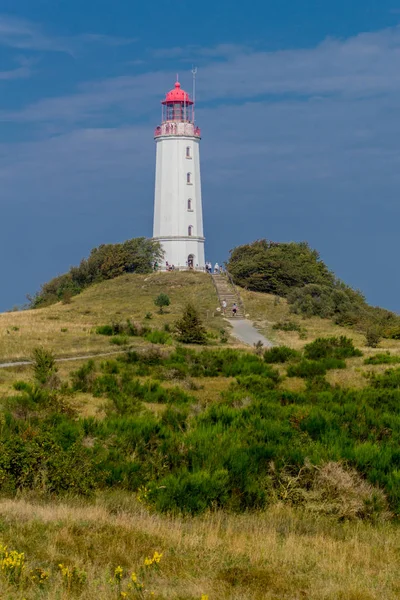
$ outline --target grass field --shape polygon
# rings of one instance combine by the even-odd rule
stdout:
[[[342,522],[276,502],[265,511],[240,514],[212,510],[199,517],[174,517],[156,514],[137,501],[136,494],[120,491],[97,492],[91,500],[50,498],[39,492],[0,499],[0,544],[24,554],[25,567],[21,585],[15,585],[7,571],[0,569],[0,600],[66,600],[72,598],[91,600],[147,598],[170,600],[396,600],[400,597],[400,544],[399,527],[396,521],[369,523],[360,521]],[[70,302],[38,310],[0,314],[0,361],[27,358],[35,346],[44,346],[60,357],[117,350],[108,337],[93,333],[96,326],[129,319],[158,328],[176,321],[188,299],[196,304],[209,330],[218,332],[225,323],[215,312],[217,301],[211,279],[205,275],[193,273],[165,273],[148,275],[128,275],[91,287]],[[363,335],[321,319],[303,319],[290,314],[287,303],[272,296],[242,290],[241,294],[250,319],[276,343],[299,349],[317,337],[347,335],[365,355],[347,359],[347,369],[330,370],[325,377],[331,384],[359,388],[367,385],[366,372],[384,372],[388,365],[364,365],[364,357],[385,351],[400,355],[400,342],[383,340],[378,350],[365,348]],[[163,387],[179,385],[194,397],[192,415],[222,401],[234,383],[234,378],[221,376],[163,380]],[[104,397],[77,392],[69,400],[79,417],[105,418]],[[32,373],[26,366],[0,370],[0,399],[13,393],[12,384],[15,380],[31,381]],[[304,389],[305,379],[286,377],[279,384],[280,388],[296,391]],[[159,314],[152,300],[162,291],[169,295],[171,303],[164,314]],[[82,366],[83,361],[58,364],[60,378],[65,381],[71,372]],[[296,321],[303,333],[273,330],[274,322]],[[144,567],[144,558],[153,556],[154,552],[162,553],[160,564],[150,568]],[[134,571],[145,588],[128,590],[129,576]],[[167,404],[147,403],[146,408],[157,416],[167,409]],[[34,584],[35,569],[43,569],[49,578],[42,584]],[[151,345],[142,338],[134,337],[131,342],[140,349]],[[122,567],[121,582],[114,577],[116,567]],[[68,575],[75,566],[77,570],[76,581]],[[286,367],[276,366],[284,376]],[[153,313],[150,320],[144,319],[147,312]]]
[[[366,346],[364,335],[350,328],[346,328],[336,325],[330,320],[317,317],[305,318],[290,313],[289,307],[286,300],[270,294],[266,294],[240,289],[240,294],[245,306],[246,312],[257,328],[276,344],[285,345],[298,350],[318,337],[345,336],[352,339],[356,347],[362,350],[364,356],[360,358],[353,358],[349,360],[346,369],[335,370],[328,372],[327,379],[331,384],[338,384],[344,387],[365,387],[366,383],[365,375],[369,372],[379,373],[385,370],[386,365],[364,365],[364,358],[380,352],[389,352],[394,355],[400,355],[400,340],[382,339],[377,350]],[[273,329],[274,323],[290,321],[297,324],[301,330],[301,335],[296,331],[284,331]],[[295,380],[293,381],[285,381],[284,386],[289,389],[297,390],[302,389],[304,382]]]
[[[267,512],[237,516],[217,512],[200,518],[183,519],[163,517],[148,513],[127,494],[100,495],[95,505],[56,502],[51,505],[22,499],[13,501],[0,501],[1,541],[11,548],[25,553],[27,570],[41,566],[50,575],[41,592],[35,588],[17,591],[1,577],[0,590],[2,600],[64,599],[78,596],[87,600],[105,600],[124,597],[108,582],[117,566],[123,567],[121,592],[127,589],[129,575],[134,571],[149,593],[128,595],[129,598],[153,598],[167,600],[285,600],[397,600],[400,594],[399,565],[400,539],[397,525],[338,524],[328,520],[314,518],[278,505]],[[76,566],[87,574],[87,581],[80,594],[69,593],[63,584],[59,563],[71,567]],[[144,557],[152,557],[155,551],[163,554],[158,568],[145,570],[143,566]]]
[[[209,330],[219,331],[224,325],[223,320],[215,311],[218,305],[216,294],[210,277],[203,273],[157,273],[149,275],[125,275],[113,280],[94,285],[72,299],[70,304],[59,303],[46,308],[0,314],[0,361],[24,359],[29,357],[34,347],[41,345],[51,350],[58,356],[73,356],[79,354],[102,352],[116,348],[109,344],[111,339],[96,334],[93,329],[99,325],[125,321],[129,318],[134,322],[144,323],[153,328],[160,328],[166,323],[172,324],[180,317],[185,303],[191,300],[197,307]],[[165,314],[159,314],[153,301],[160,292],[164,292],[170,297],[171,305],[165,310]],[[145,315],[150,312],[153,317],[146,321]],[[135,344],[139,344],[139,339],[135,337]]]
[[[171,325],[180,317],[185,302],[192,301],[198,307],[208,329],[217,334],[223,327],[229,331],[229,326],[216,311],[218,300],[210,277],[201,273],[179,272],[145,275],[127,275],[92,286],[74,298],[70,304],[59,303],[43,309],[4,313],[0,314],[0,361],[28,359],[34,347],[42,346],[53,351],[56,356],[65,357],[119,350],[110,341],[109,337],[95,334],[95,326],[126,321],[129,317],[133,322],[144,323],[152,328],[161,328],[167,323]],[[364,336],[351,329],[338,326],[328,319],[313,318],[305,319],[291,314],[285,299],[278,299],[273,295],[251,292],[241,289],[240,293],[245,305],[246,312],[259,330],[276,344],[283,344],[299,349],[319,336],[336,336],[345,335],[353,339],[355,344],[367,357],[377,351],[366,347]],[[327,377],[331,384],[337,383],[346,387],[363,387],[366,381],[365,374],[370,371],[381,372],[385,365],[365,366],[361,357],[349,360],[347,370],[331,371]],[[160,315],[154,304],[154,298],[161,292],[168,293],[172,304]],[[393,354],[400,354],[400,340],[382,340],[379,345],[379,352],[389,351]],[[302,330],[302,335],[295,331],[287,332],[273,329],[275,323],[288,320],[297,323]],[[0,371],[0,393],[8,388],[8,382],[15,379],[13,369],[9,374]],[[304,385],[304,381],[286,380],[284,387],[299,390]],[[150,345],[143,338],[135,337],[130,340],[137,348]],[[77,368],[77,364],[73,363],[58,367],[65,373]],[[229,343],[234,346],[241,346],[232,338]],[[149,311],[153,315],[149,321],[145,317]]]

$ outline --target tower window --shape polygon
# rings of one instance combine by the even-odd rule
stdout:
[[[191,224],[188,228],[188,236],[192,236],[193,232],[193,227]]]
[[[186,147],[186,158],[191,158],[191,149],[188,145],[188,147]]]
[[[187,184],[192,184],[192,175],[191,173],[187,173]]]
[[[189,198],[187,202],[187,208],[189,211],[193,210],[192,207],[192,199]]]

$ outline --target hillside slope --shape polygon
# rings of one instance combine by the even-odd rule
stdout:
[[[152,327],[161,327],[166,323],[172,324],[180,317],[185,303],[191,301],[196,305],[209,330],[219,330],[223,325],[222,318],[213,316],[218,303],[214,287],[210,277],[202,273],[187,272],[183,273],[156,273],[148,275],[128,274],[92,286],[73,298],[69,304],[58,303],[45,308],[18,312],[0,313],[0,361],[23,359],[29,357],[33,348],[41,344],[51,350],[58,356],[71,356],[88,353],[106,351],[110,349],[110,338],[97,335],[93,330],[96,326],[129,320],[146,324]],[[160,292],[164,292],[170,297],[171,303],[163,315],[159,315],[153,301]],[[153,313],[151,320],[144,320],[147,312]]]

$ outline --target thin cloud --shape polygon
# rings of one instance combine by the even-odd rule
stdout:
[[[129,45],[138,41],[138,38],[130,38],[118,37],[102,34],[89,33],[87,34],[83,34],[77,38],[84,42],[104,44],[110,46],[122,46]]]
[[[47,35],[42,32],[40,27],[28,21],[6,15],[0,15],[0,45],[6,46],[19,49],[26,49],[44,51],[66,52],[71,53],[73,49],[63,39],[52,37]]]
[[[396,27],[372,33],[364,33],[344,40],[328,39],[313,48],[288,50],[270,52],[254,50],[227,45],[200,49],[205,61],[198,73],[198,97],[202,102],[227,103],[241,103],[266,97],[278,102],[283,96],[301,99],[335,97],[367,98],[376,95],[400,94],[400,28]],[[80,86],[76,92],[67,96],[42,100],[19,111],[1,113],[0,119],[14,121],[32,121],[77,123],[86,120],[102,118],[107,122],[107,113],[112,110],[113,115],[118,114],[124,119],[129,115],[136,118],[152,112],[152,108],[162,92],[172,85],[174,74],[163,71],[151,71],[137,76],[124,76],[86,83]],[[187,80],[189,84],[190,73],[188,69]],[[171,51],[178,54],[178,48]]]
[[[112,46],[118,46],[130,44],[136,41],[134,38],[121,38],[104,34],[90,33],[70,37],[56,36],[52,36],[45,33],[39,25],[29,21],[2,14],[0,17],[0,45],[18,49],[37,51],[61,52],[73,55],[82,47],[82,45],[95,43]]]
[[[4,71],[0,71],[0,80],[9,80],[22,79],[27,78],[31,76],[32,72],[30,68],[25,66],[26,67],[20,67],[12,70]]]

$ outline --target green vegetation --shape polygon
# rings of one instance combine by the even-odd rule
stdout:
[[[351,326],[366,332],[378,332],[378,337],[382,335],[389,338],[397,336],[400,330],[400,319],[395,313],[379,308],[369,306],[360,292],[352,289],[336,278],[320,258],[317,251],[310,249],[307,243],[276,243],[265,240],[259,240],[253,243],[232,249],[228,265],[228,269],[237,284],[249,290],[272,294],[286,298],[292,313],[310,318],[315,316],[332,319],[338,325]],[[372,339],[368,333],[367,344]]]
[[[219,336],[223,321],[220,314],[215,309],[217,305],[215,289],[209,276],[198,272],[176,272],[155,272],[148,274],[128,274],[90,286],[72,299],[72,303],[65,305],[61,302],[39,309],[12,312],[0,314],[0,360],[6,362],[13,360],[28,360],[34,348],[42,345],[59,357],[105,352],[110,351],[110,337],[121,334],[101,335],[96,333],[96,327],[119,325],[126,327],[128,319],[138,330],[137,336],[129,336],[129,343],[137,345],[146,345],[143,336],[150,328],[162,330],[168,324],[172,331],[174,323],[180,318],[187,302],[194,303],[208,332],[215,332]],[[169,296],[171,303],[167,313],[159,314],[158,310],[153,312],[151,319],[146,319],[146,314],[154,310],[154,299],[162,291]]]
[[[371,328],[371,327],[367,329],[366,336],[366,345],[369,347],[376,348],[381,340],[382,336],[381,335],[381,331],[376,328]]]
[[[364,364],[367,365],[394,364],[400,363],[400,356],[392,355],[388,352],[386,353],[382,353],[371,356],[364,360]]]
[[[284,363],[290,361],[292,361],[301,356],[299,352],[290,348],[286,346],[275,346],[264,351],[264,359],[266,363]]]
[[[163,312],[164,307],[166,307],[170,305],[170,299],[168,295],[162,292],[155,298],[154,303],[159,309],[160,314],[164,313]]]
[[[318,338],[309,344],[305,345],[304,350],[304,354],[306,358],[314,360],[333,358],[340,359],[362,356],[362,352],[354,347],[353,341],[345,336],[341,336],[340,338],[336,337],[324,338]]]
[[[118,489],[137,493],[144,503],[158,511],[195,514],[213,508],[241,511],[263,509],[278,501],[338,517],[346,510],[345,489],[359,499],[356,510],[349,518],[379,519],[387,515],[389,505],[394,514],[400,514],[400,483],[397,476],[400,438],[400,369],[371,377],[370,386],[363,390],[348,390],[330,387],[321,377],[330,369],[344,368],[346,362],[334,355],[354,356],[355,350],[346,339],[319,339],[304,351],[321,358],[313,361],[281,350],[283,359],[296,360],[286,366],[287,375],[305,378],[308,384],[304,392],[289,392],[282,388],[284,374],[253,353],[229,349],[197,351],[181,347],[166,353],[155,349],[129,352],[113,360],[96,363],[92,360],[73,372],[70,381],[48,383],[53,371],[51,356],[44,360],[40,352],[34,367],[36,373],[39,366],[40,378],[34,386],[25,382],[16,383],[14,395],[4,399],[0,435],[0,469],[2,492],[11,495],[25,490],[47,495],[77,494],[89,497],[101,490]],[[75,413],[69,400],[78,392],[102,399],[106,419],[84,418]],[[216,402],[196,400],[192,378],[231,378]],[[163,410],[154,412],[152,406],[160,406]],[[336,489],[335,501],[329,496]]]
[[[200,319],[198,311],[193,304],[189,303],[185,308],[181,319],[176,324],[176,328],[178,335],[178,341],[190,344],[205,344],[207,340],[206,331]]]
[[[32,309],[50,305],[61,300],[66,304],[70,304],[72,297],[78,294],[84,289],[93,284],[106,280],[113,279],[125,273],[150,273],[153,269],[154,264],[163,256],[160,244],[152,239],[140,238],[135,238],[119,244],[105,244],[93,249],[87,259],[83,259],[78,267],[71,267],[69,272],[55,278],[42,286],[40,292],[31,299]]]
[[[260,291],[286,297],[293,288],[302,287],[309,284],[315,284],[330,287],[334,284],[334,276],[320,259],[317,251],[310,249],[307,243],[286,243],[280,244],[263,240],[259,240],[254,243],[237,247],[231,252],[227,267],[237,284],[243,287],[256,291]]]

